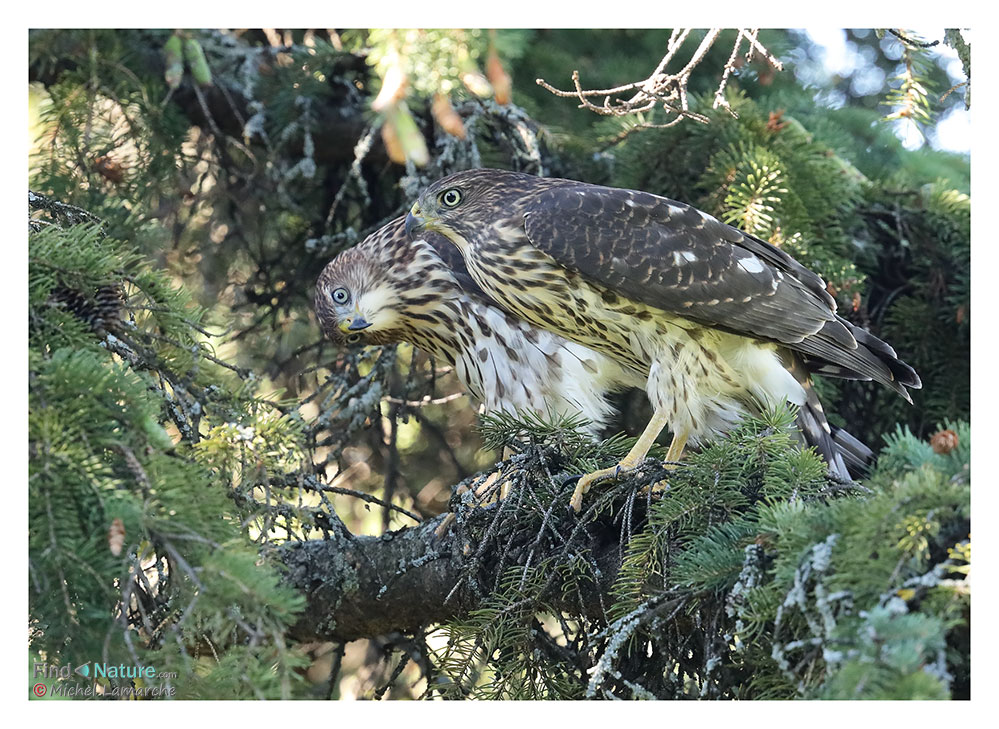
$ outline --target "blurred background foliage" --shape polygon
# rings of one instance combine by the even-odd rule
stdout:
[[[333,519],[354,533],[377,534],[444,511],[452,485],[490,464],[499,453],[481,450],[474,409],[448,368],[406,345],[345,353],[323,340],[311,311],[313,283],[328,259],[406,210],[419,188],[446,173],[473,166],[495,166],[645,190],[686,201],[786,249],[825,277],[845,316],[888,340],[924,379],[912,406],[869,383],[819,382],[829,417],[878,450],[900,423],[917,441],[970,414],[970,158],[941,148],[938,124],[971,103],[960,43],[902,31],[846,30],[846,59],[832,69],[824,47],[804,31],[762,30],[758,40],[784,64],[780,71],[759,54],[730,56],[736,31],[725,31],[687,80],[691,109],[707,117],[659,129],[657,111],[619,118],[595,115],[537,85],[536,78],[569,90],[573,70],[591,90],[645,79],[665,52],[667,30],[66,30],[32,30],[29,44],[30,189],[91,215],[37,203],[31,243],[32,578],[35,651],[58,656],[80,630],[79,613],[97,622],[91,640],[73,639],[92,660],[101,650],[135,658],[125,625],[138,620],[118,576],[160,573],[147,587],[149,605],[168,615],[225,545],[243,537],[244,552],[226,547],[226,559],[250,561],[225,573],[250,575],[254,545],[322,535]],[[262,695],[370,696],[378,685],[391,696],[419,695],[415,665],[389,680],[386,640],[285,649],[280,635],[296,604],[262,577],[261,599],[232,598],[252,614],[232,615],[222,594],[174,624],[171,648],[200,644],[204,695],[241,685],[238,653],[208,669],[212,634],[276,657],[279,681],[257,681]],[[85,393],[99,370],[134,408],[112,430],[88,408],[42,416],[44,408],[67,400],[66,381]],[[48,511],[54,490],[70,486],[130,502],[114,510],[71,499],[74,517]],[[141,490],[150,468],[203,508],[188,510],[153,503]],[[623,393],[618,430],[636,433],[647,415],[642,393]],[[106,544],[114,519],[120,519],[133,549],[130,558],[109,559]],[[182,547],[162,531],[161,514],[210,540]],[[92,463],[87,480],[52,470],[53,452],[66,463]],[[73,554],[91,564],[71,580],[65,570]],[[722,107],[712,104],[727,65],[731,65]],[[225,527],[206,523],[204,510],[226,514]],[[217,504],[217,484],[227,483],[229,499]],[[68,530],[54,548],[52,523]],[[60,583],[74,591],[51,601]]]

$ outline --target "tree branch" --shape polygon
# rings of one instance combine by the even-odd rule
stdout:
[[[536,79],[537,84],[558,97],[575,98],[580,102],[579,107],[604,116],[626,116],[648,112],[660,105],[668,115],[676,115],[661,124],[641,124],[634,128],[661,128],[674,125],[687,117],[706,124],[707,117],[689,110],[687,88],[691,74],[718,39],[721,29],[709,29],[687,63],[682,69],[667,74],[666,68],[674,60],[692,29],[674,29],[668,41],[666,53],[648,79],[605,89],[583,89],[578,70],[572,73],[573,91],[560,90],[542,79]],[[757,51],[774,69],[782,70],[781,62],[758,41],[758,29],[739,29],[730,57],[724,68],[720,84],[716,92],[714,106],[731,110],[724,97],[724,91],[730,75],[737,66],[739,50],[744,39],[749,41],[750,47],[747,60]],[[590,97],[604,97],[601,105],[591,102]],[[636,92],[627,99],[621,95],[630,91]]]
[[[404,528],[377,537],[352,535],[331,530],[327,539],[289,544],[279,549],[278,556],[287,569],[286,580],[307,597],[307,608],[292,632],[299,640],[352,640],[395,632],[409,632],[466,614],[480,605],[486,596],[475,589],[475,584],[492,585],[506,565],[496,558],[477,565],[475,550],[469,548],[463,533],[484,530],[497,513],[497,505],[472,510],[461,524],[439,539],[433,532],[448,515],[442,515],[411,528]],[[584,530],[582,548],[587,549],[599,568],[599,587],[593,582],[578,595],[572,590],[563,596],[558,582],[552,583],[550,606],[597,617],[602,616],[601,604],[618,573],[620,562],[617,527]],[[472,569],[476,572],[474,580],[465,579]]]

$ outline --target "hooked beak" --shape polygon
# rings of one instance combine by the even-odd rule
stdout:
[[[426,221],[421,215],[421,211],[418,205],[414,205],[408,214],[405,221],[405,227],[407,235],[412,238],[426,230]]]
[[[339,327],[342,332],[363,330],[371,326],[372,324],[359,315],[340,322]]]

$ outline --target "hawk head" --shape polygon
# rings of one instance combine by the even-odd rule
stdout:
[[[343,251],[325,267],[317,283],[315,294],[315,310],[323,330],[334,342],[353,345],[385,343],[394,339],[389,335],[398,319],[396,310],[398,295],[392,281],[383,274],[369,257],[359,247]]]
[[[460,249],[482,237],[492,237],[493,233],[490,229],[496,226],[515,228],[522,222],[522,208],[536,192],[566,181],[550,178],[540,178],[523,173],[483,168],[459,172],[441,179],[426,188],[413,206],[406,219],[406,229],[411,238],[415,238],[427,231],[435,231],[445,236]]]
[[[442,300],[459,294],[459,288],[453,277],[432,246],[421,240],[410,242],[406,236],[403,219],[399,218],[385,226],[354,247],[344,251],[327,264],[317,282],[314,301],[316,314],[325,333],[335,342],[351,345],[383,344],[404,340],[410,332],[426,319],[426,312],[435,308]]]

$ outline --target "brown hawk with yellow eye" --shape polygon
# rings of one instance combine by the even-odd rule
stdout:
[[[637,468],[664,426],[674,432],[666,464],[676,463],[687,445],[717,438],[743,417],[771,404],[788,402],[821,415],[821,407],[810,384],[809,373],[878,381],[910,400],[907,389],[920,387],[919,377],[885,342],[840,317],[822,279],[775,246],[740,231],[688,205],[647,193],[486,168],[457,173],[432,184],[421,194],[406,221],[411,236],[438,231],[458,247],[474,281],[503,308],[532,323],[602,353],[643,378],[655,413],[633,449],[617,466],[581,477],[571,502],[575,509],[594,480]],[[824,430],[814,438],[830,435],[823,416],[811,425]]]

